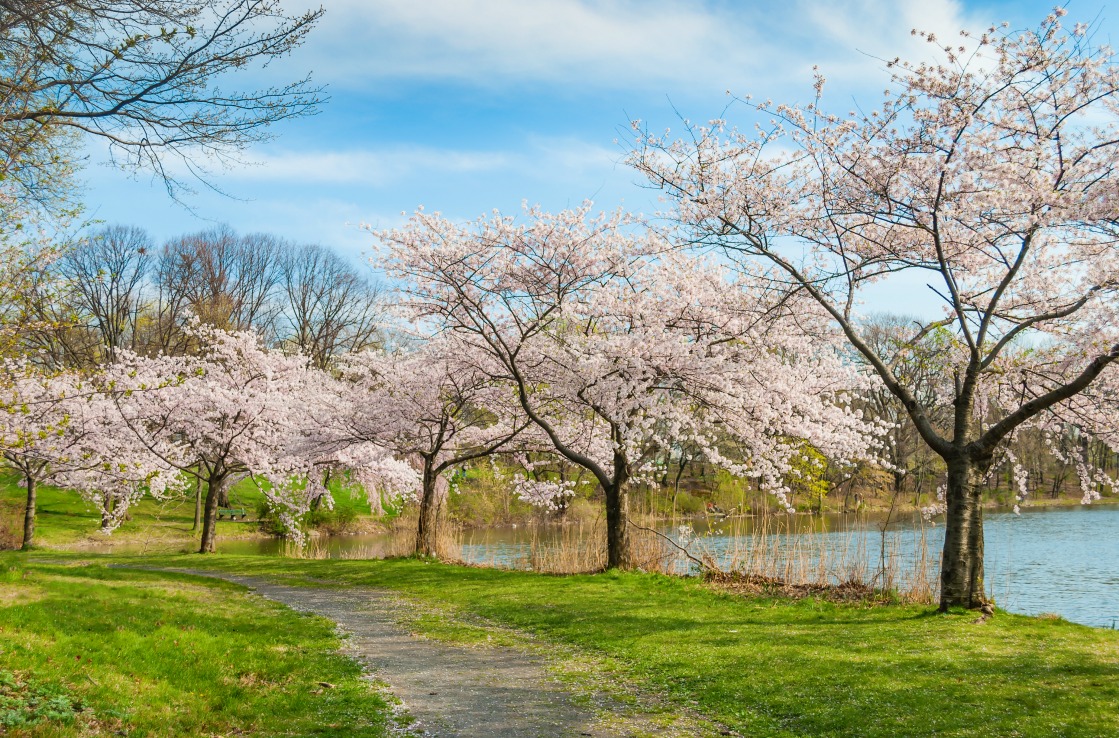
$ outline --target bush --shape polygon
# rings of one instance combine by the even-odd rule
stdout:
[[[350,503],[350,499],[335,499],[334,507],[330,509],[323,506],[309,512],[305,517],[305,526],[325,533],[329,535],[338,535],[350,532],[354,527],[358,517],[358,510]]]
[[[686,491],[682,491],[677,495],[676,502],[676,511],[678,515],[696,515],[704,512],[706,508],[706,501]],[[671,503],[671,496],[668,501]]]
[[[536,516],[536,509],[516,496],[512,489],[512,475],[496,472],[489,464],[479,464],[458,478],[448,497],[447,506],[448,517],[453,521],[466,526],[479,526],[526,521]]]

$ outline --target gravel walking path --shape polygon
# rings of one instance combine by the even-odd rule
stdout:
[[[650,723],[647,716],[611,703],[610,698],[591,700],[579,698],[548,673],[544,659],[523,650],[499,646],[477,648],[456,646],[416,636],[400,623],[410,614],[404,610],[410,607],[390,593],[369,588],[351,587],[335,589],[285,585],[255,578],[206,571],[176,569],[180,572],[220,578],[247,586],[260,595],[300,611],[317,614],[335,622],[347,637],[347,650],[403,704],[404,711],[415,722],[402,721],[399,731],[406,735],[473,738],[562,738],[568,736],[591,736],[708,735],[685,718],[687,725]]]

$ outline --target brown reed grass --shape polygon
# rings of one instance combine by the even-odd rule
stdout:
[[[682,539],[679,530],[691,531],[696,519],[658,521],[647,511],[631,511],[630,542],[633,569],[672,575],[701,575],[720,588],[745,594],[765,594],[795,597],[819,596],[846,601],[853,599],[929,603],[937,598],[938,586],[923,524],[909,550],[902,551],[896,532],[883,525],[876,531],[865,519],[841,518],[836,522],[777,512],[721,520],[717,535],[697,535],[689,540]],[[527,570],[551,574],[572,574],[602,571],[606,564],[605,522],[602,515],[581,518],[567,525],[529,525],[527,552],[517,558],[501,557],[494,549],[486,560],[474,558],[470,565]],[[395,519],[390,536],[382,543],[334,552],[320,539],[310,539],[304,547],[285,545],[283,555],[301,558],[332,558],[358,559],[409,556],[415,553],[416,516],[414,512]],[[443,518],[438,525],[437,557],[447,562],[464,563],[464,548],[475,543],[477,532]]]

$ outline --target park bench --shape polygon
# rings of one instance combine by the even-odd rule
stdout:
[[[232,521],[239,517],[243,519],[247,517],[247,511],[243,508],[218,508],[218,518],[220,519],[225,516],[228,516]]]

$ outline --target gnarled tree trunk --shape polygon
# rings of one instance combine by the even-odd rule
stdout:
[[[628,489],[627,484],[630,477],[628,461],[623,453],[618,450],[622,442],[620,429],[615,425],[611,433],[617,446],[614,453],[612,482],[606,483],[600,476],[600,483],[603,487],[606,499],[607,537],[607,569],[629,569],[632,565],[629,535],[628,506]]]
[[[102,499],[101,512],[101,528],[102,532],[110,531],[113,526],[113,515],[115,507],[115,500],[106,493]]]
[[[435,470],[433,461],[425,458],[422,475],[422,489],[415,551],[418,556],[439,556],[438,527],[443,505],[448,493],[448,485],[445,479]]]

